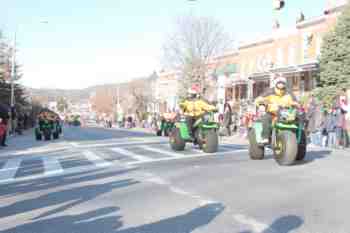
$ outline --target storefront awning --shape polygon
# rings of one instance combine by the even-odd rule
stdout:
[[[249,78],[249,79],[257,82],[258,81],[266,81],[270,80],[271,73],[267,72],[262,72],[264,73],[255,73],[250,75]]]
[[[228,64],[224,66],[225,67],[220,68],[215,71],[215,75],[219,76],[221,75],[230,74],[228,75],[232,74],[237,73],[237,64]]]

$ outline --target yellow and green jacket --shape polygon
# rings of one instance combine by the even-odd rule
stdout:
[[[193,100],[186,100],[180,103],[179,105],[180,107],[183,111],[185,116],[197,117],[205,113],[206,112],[214,111],[216,108],[215,106],[211,105],[200,99],[195,99]]]
[[[267,106],[267,112],[273,113],[277,113],[279,107],[289,107],[294,105],[298,102],[297,101],[295,97],[291,92],[285,91],[283,92],[275,88],[271,88],[260,97],[258,97],[255,101],[257,105],[262,104],[266,104]]]

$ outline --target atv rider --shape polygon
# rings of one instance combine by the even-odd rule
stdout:
[[[207,112],[213,111],[217,110],[215,106],[209,104],[202,99],[200,98],[198,88],[194,87],[193,87],[188,90],[186,100],[185,100],[179,104],[180,107],[186,117],[186,119],[190,134],[192,138],[194,134],[193,130],[193,125],[197,119]]]
[[[299,105],[295,97],[287,88],[287,81],[285,77],[277,77],[274,81],[274,86],[275,87],[271,88],[260,97],[257,98],[256,101],[257,106],[265,105],[266,109],[266,113],[261,118],[263,128],[262,135],[262,139],[261,143],[268,144],[272,131],[272,121],[277,115],[280,107],[286,108],[287,107],[298,107]]]

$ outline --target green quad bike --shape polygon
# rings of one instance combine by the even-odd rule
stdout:
[[[53,127],[52,131],[53,139],[59,139],[60,135],[62,132],[62,127],[60,123],[58,122],[60,121],[56,121],[52,123],[54,124],[53,125],[52,129]]]
[[[279,165],[288,166],[295,164],[295,162],[304,160],[306,153],[307,139],[306,139],[304,119],[305,119],[305,114],[296,110],[295,108],[279,108],[277,120],[272,124],[272,134],[268,145],[260,143],[262,139],[262,122],[256,121],[248,134],[249,142],[249,155],[252,160],[264,160],[265,146],[269,146],[273,150],[274,158]]]
[[[52,122],[51,122],[47,120],[42,121],[44,122],[39,123],[39,125],[35,130],[36,141],[37,140],[42,140],[44,138],[45,141],[51,140],[51,135],[53,130],[53,126]]]
[[[190,142],[197,146],[206,153],[214,153],[218,151],[218,134],[219,124],[214,121],[214,115],[211,111],[200,116],[193,125],[193,131],[194,138],[191,137],[186,119],[183,115],[178,122],[176,122],[174,127],[169,137],[170,143],[171,148],[176,151],[183,151],[187,142]]]
[[[170,133],[174,127],[174,122],[170,121],[172,120],[167,120],[163,119],[160,124],[160,128],[157,133],[158,137],[159,136],[165,135],[163,136],[168,137]]]

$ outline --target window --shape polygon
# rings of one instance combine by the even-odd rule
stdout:
[[[309,58],[310,60],[310,49],[313,43],[314,37],[314,35],[313,34],[309,32],[310,33],[305,33],[303,36],[303,47],[302,49],[304,62],[308,60]]]
[[[316,41],[316,55],[317,57],[321,55],[322,40],[322,37],[321,36],[317,36]]]
[[[240,66],[240,73],[242,77],[245,75],[244,68],[245,70],[245,64],[243,61]]]
[[[290,46],[289,48],[288,55],[288,64],[290,65],[294,65],[295,63],[295,48],[294,46]]]
[[[249,72],[250,74],[255,72],[254,61],[253,59],[250,63],[249,68]]]
[[[276,65],[278,66],[282,66],[283,64],[283,52],[282,48],[278,48],[277,50],[277,54],[276,63],[277,63]]]

